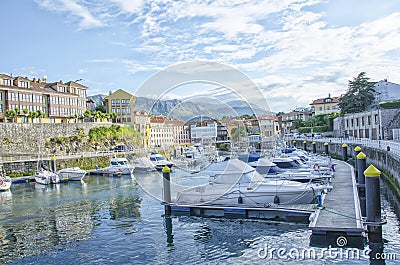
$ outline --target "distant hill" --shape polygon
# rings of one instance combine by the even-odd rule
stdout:
[[[267,115],[268,112],[255,105],[249,106],[245,102],[238,100],[232,101],[225,103],[219,102],[215,100],[194,100],[182,101],[177,99],[167,100],[156,100],[144,97],[137,97],[134,107],[136,110],[145,111],[152,115],[164,115],[172,118],[176,118],[185,121],[189,120],[195,117],[211,117],[217,119],[227,116],[251,115],[254,113],[258,116]],[[96,102],[96,105],[100,105],[105,95],[88,96]]]

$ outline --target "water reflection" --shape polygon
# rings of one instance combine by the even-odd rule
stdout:
[[[34,183],[21,184],[13,186],[13,192],[16,196],[11,197],[11,192],[1,193],[1,208],[0,229],[1,251],[0,264],[11,260],[36,255],[50,251],[57,247],[63,248],[72,242],[79,242],[91,239],[92,233],[96,226],[107,220],[112,220],[116,227],[131,231],[135,220],[140,220],[140,207],[141,199],[137,194],[137,184],[130,178],[96,178],[86,178],[84,183],[76,182],[64,183],[56,185],[42,185]]]

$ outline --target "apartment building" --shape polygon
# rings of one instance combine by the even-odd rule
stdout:
[[[163,116],[154,116],[150,118],[150,146],[153,147],[162,148],[166,149],[174,145],[174,126],[168,122],[168,118],[167,118]]]
[[[145,146],[150,146],[150,118],[152,117],[145,112],[143,111],[133,111],[133,120],[132,120],[134,128],[141,134],[144,147]]]
[[[314,111],[314,115],[324,114],[328,114],[341,111],[340,110],[338,105],[339,101],[338,97],[332,97],[329,93],[328,97],[324,98],[320,98],[315,100],[311,103],[310,104],[312,107]]]
[[[118,118],[113,122],[121,123],[125,123],[132,124],[133,116],[134,104],[136,101],[136,97],[129,93],[121,89],[116,90],[118,91],[112,92],[110,91],[109,95],[103,99],[103,103],[106,109],[107,113],[116,113]]]
[[[267,137],[272,137],[277,135],[278,133],[279,135],[279,128],[278,117],[276,116],[263,116],[259,118],[258,117],[260,130],[262,137],[266,138]]]
[[[170,125],[172,125],[173,129],[174,145],[180,145],[178,146],[190,144],[192,142],[190,138],[189,130],[189,126],[187,125],[182,121],[175,119],[171,120],[166,120],[166,123]]]
[[[0,121],[8,120],[5,116],[6,110],[12,110],[19,109],[21,113],[17,113],[16,122],[36,122],[28,117],[29,112],[39,111],[44,112],[46,117],[41,119],[41,122],[59,123],[67,121],[68,117],[73,116],[82,116],[86,108],[86,95],[87,87],[74,81],[65,82],[61,81],[51,83],[47,82],[47,76],[42,79],[33,78],[31,81],[29,78],[19,76],[15,77],[5,74],[0,74]]]

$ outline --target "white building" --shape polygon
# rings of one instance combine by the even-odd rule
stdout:
[[[174,145],[174,130],[173,125],[167,122],[167,118],[162,116],[158,116],[156,117],[151,117],[150,120],[150,145],[153,147],[160,147],[166,149]]]
[[[375,103],[392,101],[396,100],[400,100],[400,85],[398,84],[392,83],[385,79],[378,82],[374,85],[375,95]]]
[[[198,142],[208,143],[212,143],[216,141],[217,133],[217,123],[215,122],[207,122],[206,126],[202,126],[194,124],[190,125],[190,138],[195,141],[193,142],[200,143]]]

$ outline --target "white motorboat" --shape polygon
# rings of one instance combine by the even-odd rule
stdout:
[[[259,174],[255,169],[243,162],[237,159],[233,159],[222,162],[212,164],[200,173],[210,176],[211,181],[207,184],[193,187],[178,192],[176,199],[176,204],[200,204],[223,205],[237,205],[244,204],[254,206],[263,206],[275,204],[302,204],[313,203],[317,195],[332,187],[324,185],[311,183],[301,183],[296,181],[282,180],[277,179],[273,180],[268,179]]]
[[[41,184],[46,185],[51,184],[55,184],[60,182],[60,178],[59,178],[58,174],[51,172],[47,170],[40,170],[42,171],[37,171],[34,176],[35,180],[35,182]]]
[[[292,170],[290,171],[286,171],[276,166],[277,165],[266,158],[262,158],[257,161],[247,163],[251,166],[256,169],[256,171],[267,178],[272,179],[281,179],[297,181],[301,182],[318,181],[327,181],[332,176],[319,173],[315,171],[296,171]]]
[[[110,166],[107,168],[111,170],[111,171],[120,172],[120,174],[124,175],[128,175],[132,174],[133,170],[134,170],[134,166],[130,165],[127,159],[125,158],[111,158],[110,161]]]
[[[333,174],[333,172],[332,168],[328,167],[321,167],[317,164],[311,165],[304,164],[300,161],[298,161],[298,158],[294,157],[288,158],[290,157],[275,157],[277,158],[273,158],[272,162],[278,166],[280,168],[286,171],[295,172],[312,172],[312,173],[324,175],[325,177],[334,175]]]
[[[2,176],[1,174],[0,179],[0,191],[6,191],[10,189],[12,182],[11,178],[7,176]]]
[[[165,159],[160,153],[156,152],[152,152],[150,155],[150,160],[154,165],[157,170],[162,170],[163,167],[166,166],[170,167],[171,169],[174,165],[174,163]]]
[[[144,172],[155,171],[156,169],[153,163],[146,157],[139,157],[134,160],[132,164],[134,167],[134,172]]]
[[[12,182],[11,178],[5,175],[5,171],[3,170],[3,166],[4,165],[0,164],[0,191],[6,191],[10,189]]]
[[[88,172],[84,170],[79,168],[80,167],[76,167],[72,168],[65,168],[58,171],[57,173],[62,180],[76,181],[80,181],[87,173]]]

